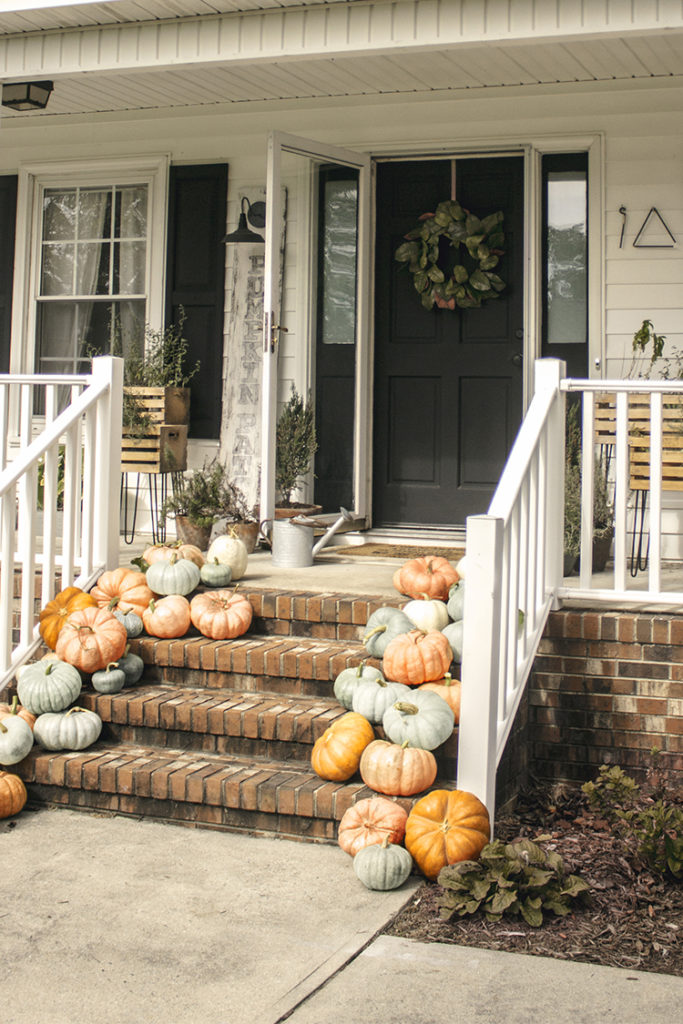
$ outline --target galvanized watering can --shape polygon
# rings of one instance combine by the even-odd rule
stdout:
[[[302,516],[285,519],[276,519],[272,521],[271,539],[272,547],[272,565],[287,568],[300,568],[312,566],[315,557],[322,548],[327,545],[333,536],[344,523],[353,520],[354,516],[342,507],[338,519],[329,527],[324,535],[314,544],[314,526],[319,525],[315,520]]]

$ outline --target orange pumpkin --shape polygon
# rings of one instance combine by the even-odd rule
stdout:
[[[332,781],[344,781],[352,777],[358,769],[363,750],[374,738],[373,728],[363,716],[354,712],[349,712],[334,721],[316,742],[312,750],[311,762],[313,769],[319,777]]]
[[[153,599],[142,613],[143,624],[147,633],[152,636],[169,639],[184,636],[191,624],[190,603],[183,595],[170,595],[159,599]]]
[[[18,704],[18,697],[14,695],[11,707],[8,703],[0,703],[0,720],[11,715],[15,715],[23,719],[27,722],[32,730],[37,716],[24,707]]]
[[[347,809],[340,822],[338,832],[338,841],[341,848],[353,858],[360,849],[367,846],[381,843],[386,837],[390,843],[398,844],[402,842],[405,832],[407,813],[401,805],[383,797],[374,797],[360,800]]]
[[[460,579],[457,571],[447,559],[439,556],[421,556],[408,561],[393,574],[393,585],[400,593],[416,599],[426,597],[432,599],[447,600],[450,587]]]
[[[446,635],[439,631],[430,631],[426,633],[419,630],[414,630],[407,633],[398,635],[387,645],[383,657],[383,671],[386,679],[417,687],[426,682],[442,679],[452,661],[452,651]]]
[[[71,614],[62,627],[57,641],[56,652],[58,658],[87,673],[98,671],[123,655],[127,642],[126,629],[106,607],[88,607]]]
[[[18,814],[23,808],[27,801],[27,792],[24,783],[20,777],[12,773],[0,771],[0,820]]]
[[[473,794],[460,790],[435,790],[419,799],[414,805],[408,817],[406,825],[405,845],[421,871],[431,880],[435,880],[443,867],[460,861],[477,859],[490,838],[490,822],[487,810],[483,803]]]
[[[122,567],[114,570],[105,571],[99,578],[98,582],[91,592],[99,606],[111,609],[115,607],[120,611],[127,612],[133,610],[140,616],[152,599],[153,593],[147,584],[145,574],[139,571]]]
[[[161,560],[168,559],[174,554],[183,559],[187,559],[194,562],[200,569],[205,562],[204,556],[198,546],[178,542],[174,544],[158,544],[152,545],[145,549],[142,555],[142,559],[149,565],[153,564],[157,561]]]
[[[245,596],[234,590],[225,589],[199,593],[190,602],[191,623],[205,636],[215,639],[231,639],[240,636],[246,632],[251,624],[253,613],[252,606]]]
[[[75,586],[70,586],[59,592],[53,600],[48,602],[39,614],[39,632],[45,643],[51,650],[55,649],[58,636],[62,626],[71,612],[88,607],[96,606],[97,602],[92,595]]]
[[[436,778],[437,766],[435,758],[431,751],[410,747],[406,744],[400,745],[383,740],[375,740],[364,749],[360,762],[360,774],[367,786],[379,793],[396,796],[409,796],[422,792],[430,787]]]
[[[418,689],[430,690],[435,692],[444,699],[454,712],[456,726],[459,722],[461,701],[461,681],[453,678],[450,673],[446,673],[443,679],[422,684]]]

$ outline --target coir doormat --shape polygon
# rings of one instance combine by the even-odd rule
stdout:
[[[327,549],[338,555],[383,557],[392,558],[412,558],[422,556],[434,556],[443,557],[455,563],[464,556],[464,549],[455,547],[421,547],[414,545],[398,545],[377,543],[373,544],[368,543],[360,545],[345,545]]]

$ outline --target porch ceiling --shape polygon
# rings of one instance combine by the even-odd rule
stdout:
[[[174,0],[112,0],[104,3],[56,3],[40,5],[39,0],[22,0],[11,13],[0,13],[0,80],[52,78],[56,86],[45,111],[17,113],[3,108],[2,117],[8,119],[269,101],[478,90],[501,87],[639,79],[662,79],[683,76],[683,12],[663,18],[647,16],[652,5],[633,0],[627,21],[616,18],[617,3],[607,0],[576,24],[557,7],[555,18],[541,19],[555,3],[520,0],[513,23],[510,4],[491,0],[489,20],[479,26],[451,16],[461,5],[440,0],[399,0],[390,4],[379,0]]]

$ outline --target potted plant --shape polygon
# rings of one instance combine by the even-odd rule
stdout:
[[[581,511],[581,429],[579,421],[579,403],[573,403],[568,406],[565,457],[564,559],[564,574],[569,575],[575,569],[580,553]],[[596,458],[594,475],[592,571],[603,571],[610,552],[613,535],[613,506],[610,500],[606,465],[602,458]]]
[[[278,420],[276,432],[276,486],[279,492],[280,500],[275,510],[276,518],[284,518],[321,511],[321,506],[292,501],[292,495],[300,479],[309,472],[312,459],[317,449],[314,411],[310,399],[305,401],[292,385],[291,395]]]
[[[200,468],[186,473],[180,486],[164,501],[161,511],[163,517],[171,515],[175,518],[177,536],[180,542],[194,544],[202,550],[207,550],[213,525],[221,519],[236,519],[236,493],[241,493],[228,479],[224,466],[215,459]]]

